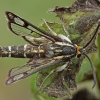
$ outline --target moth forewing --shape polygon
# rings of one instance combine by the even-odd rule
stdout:
[[[21,26],[16,24],[17,23],[10,23],[9,21],[8,25],[9,29],[14,33],[17,35],[22,36],[26,36],[30,35],[31,37],[32,34],[32,30],[30,30]]]
[[[49,59],[45,59],[41,61],[41,59],[39,60],[35,63],[36,62],[33,63],[32,61],[28,63],[32,63],[30,64],[27,63],[26,65],[18,67],[13,68],[9,71],[8,78],[6,82],[6,85],[9,85],[10,84],[18,81],[31,75],[44,69],[53,65],[55,65],[61,62],[61,59],[55,60]]]
[[[62,39],[56,36],[56,38],[54,35],[50,34],[39,28],[29,22],[18,16],[11,12],[6,11],[5,13],[7,17],[8,21],[8,26],[10,30],[14,33],[18,35],[19,34],[19,35],[21,34],[17,33],[18,32],[14,30],[11,25],[12,23],[16,25],[24,28],[29,30],[30,31],[30,35],[32,35],[33,32],[35,32],[40,35],[47,38],[52,41],[54,42],[57,41],[62,41]],[[22,33],[24,33],[23,31]],[[28,34],[27,33],[27,35],[28,35]]]

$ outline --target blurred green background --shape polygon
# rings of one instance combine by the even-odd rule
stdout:
[[[10,32],[7,28],[7,22],[4,15],[5,11],[10,11],[22,17],[27,20],[36,25],[38,25],[42,22],[41,19],[42,18],[46,19],[48,21],[59,21],[59,19],[55,17],[55,14],[49,13],[47,13],[47,9],[48,10],[51,8],[53,8],[58,5],[61,6],[71,6],[71,5],[74,0],[40,0],[0,0],[0,46],[4,46],[15,45],[25,44],[26,42],[24,40]],[[32,98],[31,87],[30,87],[32,76],[18,82],[14,84],[7,86],[4,84],[7,77],[7,76],[9,69],[10,69],[19,65],[23,65],[29,59],[23,59],[5,58],[0,58],[0,100],[31,100],[33,97]],[[34,78],[37,75],[33,75]]]

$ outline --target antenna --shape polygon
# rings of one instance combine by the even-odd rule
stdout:
[[[84,56],[89,60],[92,70],[94,81],[94,85],[93,83],[92,89],[95,87],[96,83],[97,79],[96,81],[96,75],[94,69],[94,67],[91,60],[88,56],[87,54],[83,53]]]
[[[80,51],[84,51],[82,50],[85,49],[93,40],[96,36],[100,26],[100,21],[99,19],[98,24],[95,30],[94,30],[92,38],[80,49]],[[94,70],[94,67],[91,60],[87,54],[83,53],[81,54],[83,55],[89,60],[91,67],[93,75],[94,81],[94,85],[93,83],[92,89],[95,87],[97,79],[96,81],[96,74]]]
[[[87,44],[84,45],[81,49],[81,50],[87,47],[92,41],[95,37],[97,33],[100,26],[100,21],[98,21],[98,25],[96,29],[95,29],[92,37]]]

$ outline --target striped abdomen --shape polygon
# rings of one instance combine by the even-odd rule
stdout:
[[[43,46],[42,45],[38,46],[34,46],[27,44],[26,45],[12,46],[4,47],[0,47],[0,57],[9,57],[22,58],[32,58],[36,56],[37,57],[44,57],[45,55],[45,51]]]

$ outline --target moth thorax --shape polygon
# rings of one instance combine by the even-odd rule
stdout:
[[[63,49],[62,53],[65,55],[76,55],[76,49],[73,45],[73,47],[71,46],[65,46],[67,47],[63,47]]]

